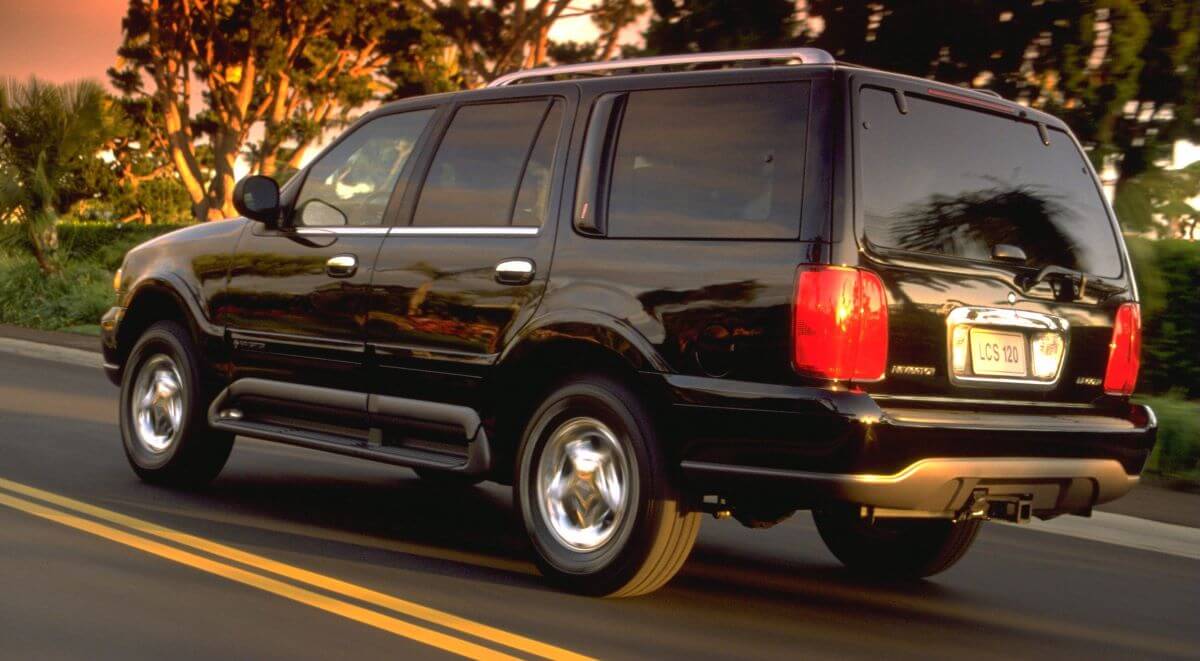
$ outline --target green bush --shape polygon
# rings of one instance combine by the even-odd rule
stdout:
[[[72,261],[90,261],[103,265],[113,271],[119,267],[126,252],[137,245],[161,235],[186,226],[162,224],[146,225],[120,224],[96,222],[74,222],[59,224],[59,234],[60,250]]]
[[[1173,478],[1180,478],[1195,481],[1200,480],[1200,403],[1170,396],[1141,399],[1155,411],[1159,422],[1158,442],[1147,466],[1147,471]]]
[[[56,329],[87,324],[95,324],[107,308],[113,304],[114,296],[111,286],[112,272],[101,265],[91,262],[67,262],[60,272],[48,277],[42,274],[33,258],[19,255],[0,255],[0,323],[4,323],[37,328]]]
[[[58,225],[59,247],[54,259],[61,270],[52,276],[44,276],[30,255],[26,236],[15,225],[0,226],[0,322],[36,328],[55,329],[94,325],[113,302],[112,278],[128,249],[164,233],[178,229],[182,225],[126,225],[96,222],[63,222]]]
[[[68,222],[61,222],[57,225],[59,246],[55,257],[59,262],[66,263],[81,261],[90,261],[102,264],[114,271],[119,267],[125,253],[134,246],[158,236],[185,226],[164,224],[152,225],[121,224],[101,222]],[[10,254],[29,254],[30,246],[27,237],[14,225],[6,226],[0,241],[1,251]]]

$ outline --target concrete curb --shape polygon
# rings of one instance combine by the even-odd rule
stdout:
[[[1027,526],[1022,526],[1034,531],[1055,534],[1200,560],[1200,529],[1164,523],[1145,519],[1099,511],[1094,511],[1090,518],[1071,516],[1064,516],[1046,521],[1033,521]]]
[[[102,355],[97,351],[89,351],[76,348],[57,346],[43,343],[8,337],[0,337],[0,351],[30,358],[49,360],[93,368],[101,368],[103,364]]]
[[[100,352],[100,340],[98,336],[60,331],[34,329],[0,323],[0,337],[21,340],[55,346],[75,349],[92,352]]]

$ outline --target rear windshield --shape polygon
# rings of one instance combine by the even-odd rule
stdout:
[[[1065,132],[1049,129],[1050,146],[1043,145],[1037,125],[907,94],[907,114],[901,113],[891,90],[863,88],[860,98],[859,151],[861,202],[867,237],[874,245],[979,260],[990,260],[993,246],[1006,243],[1023,249],[1032,268],[1057,265],[1105,277],[1117,277],[1121,270],[1116,239],[1099,192],[1079,150]]]

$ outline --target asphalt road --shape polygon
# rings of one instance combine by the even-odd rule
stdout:
[[[506,490],[494,485],[447,491],[422,483],[410,471],[241,439],[225,471],[207,490],[177,493],[139,483],[125,463],[115,422],[115,390],[95,369],[0,353],[0,656],[7,658],[413,658],[499,654],[559,657],[573,653],[604,658],[1001,657],[1024,655],[1200,657],[1200,560],[1002,525],[986,525],[972,553],[951,571],[916,585],[878,585],[852,578],[826,552],[805,513],[768,531],[750,531],[731,521],[706,520],[696,550],[680,576],[658,594],[630,600],[595,600],[558,593],[541,584]]]

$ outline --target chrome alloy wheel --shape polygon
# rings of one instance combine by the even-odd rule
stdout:
[[[134,385],[131,400],[133,426],[137,439],[147,451],[160,454],[168,450],[178,438],[183,422],[184,392],[179,370],[173,359],[164,354],[156,354],[147,360],[142,366]]]
[[[538,461],[537,476],[538,503],[541,516],[555,539],[569,549],[580,552],[589,552],[600,548],[614,536],[629,509],[630,491],[633,469],[619,440],[608,426],[593,418],[579,417],[564,422],[549,437]]]

